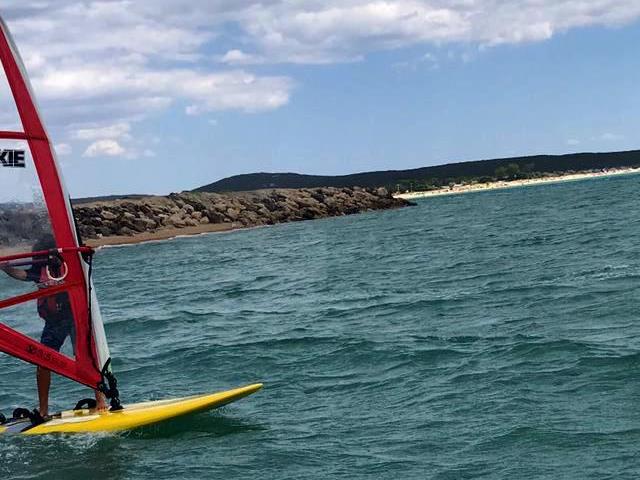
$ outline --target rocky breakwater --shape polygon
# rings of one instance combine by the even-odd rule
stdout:
[[[342,188],[283,189],[222,194],[186,192],[167,196],[104,201],[75,205],[74,208],[82,238],[92,240],[90,244],[113,243],[106,240],[115,238],[124,242],[141,241],[152,239],[247,227],[251,227],[361,213],[367,211],[400,208],[412,204],[404,200],[396,199],[384,188],[368,189],[354,187]]]
[[[0,204],[0,253],[5,254],[30,251],[35,241],[50,231],[48,226],[47,215],[44,205],[34,204],[28,204],[13,203],[9,204]]]

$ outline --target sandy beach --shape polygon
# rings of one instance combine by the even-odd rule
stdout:
[[[87,240],[86,244],[94,248],[109,246],[129,245],[148,242],[167,240],[181,236],[190,236],[199,235],[207,233],[216,233],[225,232],[241,228],[244,226],[231,223],[224,223],[222,224],[210,224],[180,228],[164,228],[157,231],[140,233],[131,236],[117,235]]]
[[[400,198],[408,200],[422,198],[447,195],[453,195],[483,191],[504,189],[572,181],[577,181],[611,176],[635,174],[640,173],[640,169],[634,168],[620,168],[618,169],[611,169],[600,172],[587,172],[532,179],[528,179],[508,181],[499,181],[486,183],[464,184],[457,184],[451,187],[443,187],[437,190],[413,192],[407,192],[398,194],[394,194],[394,198]]]

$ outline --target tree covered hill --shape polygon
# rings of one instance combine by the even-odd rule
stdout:
[[[280,188],[351,187],[349,186],[376,187],[383,186],[393,190],[424,189],[466,181],[488,181],[502,179],[531,178],[553,173],[566,173],[624,167],[640,167],[640,150],[633,151],[604,153],[585,153],[562,155],[544,155],[453,163],[406,170],[397,170],[366,172],[339,176],[328,176],[306,175],[294,173],[255,173],[232,176],[193,190],[199,192],[220,192],[245,191]]]

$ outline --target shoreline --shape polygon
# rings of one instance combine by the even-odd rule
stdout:
[[[140,233],[132,236],[118,235],[107,236],[102,238],[92,239],[87,239],[84,243],[88,246],[97,249],[105,247],[117,247],[134,245],[146,243],[166,241],[181,237],[189,237],[207,234],[228,232],[240,229],[245,227],[234,224],[207,224],[198,226],[179,228],[168,228],[151,232]]]
[[[640,174],[640,169],[636,168],[618,168],[616,169],[610,169],[604,172],[586,172],[541,178],[506,181],[499,181],[486,183],[466,184],[457,184],[452,187],[445,187],[435,190],[394,194],[394,198],[409,200],[432,197],[462,194],[485,191],[501,190],[546,184],[551,184],[618,176],[623,175]]]

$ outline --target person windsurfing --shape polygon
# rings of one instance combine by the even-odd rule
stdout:
[[[66,291],[46,297],[38,299],[37,310],[39,315],[44,321],[40,342],[47,347],[59,352],[68,337],[70,337],[75,351],[75,333],[73,317],[69,297]],[[1,270],[16,280],[35,282],[40,290],[54,286],[63,281],[65,265],[56,257],[47,256],[43,257],[35,256],[29,269],[25,270],[16,267],[6,266],[0,266]],[[51,381],[51,371],[38,365],[36,374],[39,402],[39,414],[44,418],[48,417],[49,399],[49,393]],[[40,252],[47,251],[57,248],[53,235],[45,234],[33,245],[32,252]],[[96,390],[96,409],[103,410],[107,408],[106,400],[103,394]]]

